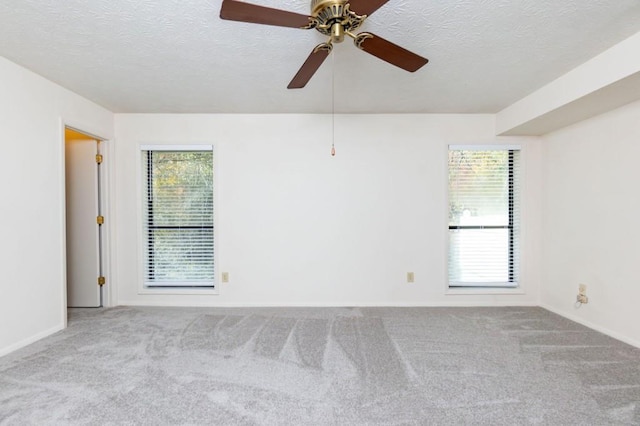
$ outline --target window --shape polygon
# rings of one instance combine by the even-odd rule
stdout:
[[[448,258],[450,287],[517,287],[519,278],[520,194],[519,190],[520,152],[518,147],[449,147],[449,249]]]
[[[144,282],[146,287],[214,287],[214,233],[213,210],[213,153],[211,147],[181,147],[173,150],[162,147],[142,147],[143,193]]]

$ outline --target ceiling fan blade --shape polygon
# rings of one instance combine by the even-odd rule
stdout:
[[[288,86],[287,89],[297,89],[305,87],[310,80],[328,56],[333,47],[331,44],[323,43],[314,48],[314,49]]]
[[[252,23],[268,25],[297,28],[305,28],[309,26],[311,17],[287,11],[252,4],[234,0],[223,0],[220,15],[221,19]]]
[[[380,37],[370,33],[365,32],[357,35],[354,41],[355,45],[362,50],[391,64],[413,73],[428,63],[428,59],[422,57]]]
[[[365,15],[369,16],[389,1],[390,0],[349,0],[350,10],[351,10],[359,15]]]

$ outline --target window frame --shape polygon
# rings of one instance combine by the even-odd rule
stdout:
[[[210,144],[143,144],[138,147],[138,159],[137,163],[138,173],[138,206],[137,210],[138,220],[139,249],[138,264],[139,269],[138,280],[138,294],[196,295],[219,295],[218,268],[218,253],[217,246],[219,232],[216,224],[218,200],[217,195],[217,157],[214,145]],[[145,189],[146,185],[144,181],[146,177],[143,168],[143,163],[146,151],[184,152],[207,151],[212,152],[213,182],[212,188],[213,194],[213,220],[212,224],[213,240],[213,265],[214,271],[212,280],[203,285],[190,286],[186,285],[148,285],[145,278],[146,272],[147,246],[148,238],[145,226],[145,212],[144,203],[149,202]]]
[[[525,178],[525,148],[517,144],[496,144],[447,145],[446,153],[445,182],[446,188],[446,206],[447,212],[445,216],[447,229],[445,267],[445,294],[451,295],[462,294],[524,294],[522,283],[522,261],[524,226],[523,222]],[[496,226],[451,226],[449,216],[450,203],[451,195],[449,191],[449,153],[453,150],[476,151],[509,151],[509,169],[507,178],[509,183],[509,201],[508,224]],[[451,282],[449,275],[449,255],[451,248],[449,232],[456,229],[506,229],[508,233],[508,275],[509,281],[495,282]],[[516,227],[513,201],[518,197],[519,211],[518,226]],[[515,168],[515,156],[513,151],[519,151],[518,164]],[[518,188],[513,187],[516,181],[515,170],[518,170]]]

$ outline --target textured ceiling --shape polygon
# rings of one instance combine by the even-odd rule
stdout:
[[[498,111],[640,30],[640,0],[391,0],[368,19],[361,30],[370,31],[430,59],[430,63],[413,75],[357,50],[349,40],[335,48],[332,55],[304,90],[286,90],[286,86],[315,45],[326,40],[317,32],[219,20],[220,0],[5,0],[0,3],[0,55],[27,68],[115,112],[236,113],[328,112],[363,113],[418,113],[427,112],[490,113]],[[255,0],[251,3],[308,14],[309,0]],[[332,103],[332,88],[335,87],[335,108]]]

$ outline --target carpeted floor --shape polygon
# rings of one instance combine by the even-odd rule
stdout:
[[[101,424],[320,425],[529,425],[575,425],[640,424],[640,350],[538,308],[373,308],[285,309],[117,308],[102,310],[69,310],[69,329],[0,359],[0,425]]]

